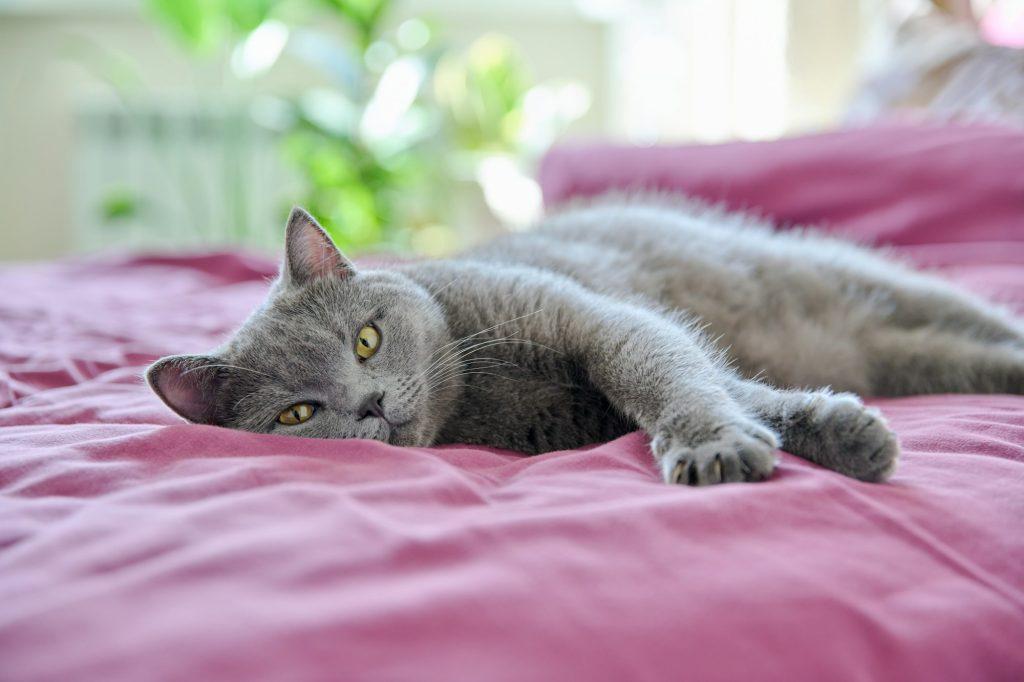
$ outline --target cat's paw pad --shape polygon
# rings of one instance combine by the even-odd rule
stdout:
[[[887,479],[896,468],[900,451],[898,439],[888,426],[884,418],[877,409],[864,406],[854,395],[836,395],[818,407],[814,415],[814,429],[819,451],[818,463],[841,473],[864,481],[877,482]]]
[[[698,486],[729,482],[758,481],[768,479],[775,466],[774,450],[778,447],[778,440],[773,432],[753,422],[745,421],[723,425],[717,428],[709,438],[698,443],[683,444],[678,438],[665,434],[657,436],[652,442],[652,450],[660,462],[664,480],[669,483]]]

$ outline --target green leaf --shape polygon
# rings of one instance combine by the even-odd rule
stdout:
[[[335,187],[356,181],[355,172],[347,158],[336,150],[328,147],[322,147],[315,152],[304,161],[305,168],[311,180],[319,187]]]
[[[270,16],[278,0],[224,0],[226,13],[233,27],[241,33],[248,33],[254,30]]]
[[[216,44],[224,30],[221,2],[213,0],[147,0],[149,8],[156,18],[169,29],[192,50],[199,52],[208,50]]]
[[[531,80],[525,61],[514,44],[506,37],[495,34],[487,34],[478,39],[461,55],[448,57],[439,64],[435,76],[435,94],[440,104],[446,108],[454,127],[456,136],[463,147],[474,150],[487,149],[511,150],[514,146],[521,122],[522,105]]]
[[[102,201],[100,207],[101,215],[106,222],[115,222],[129,219],[137,215],[140,209],[140,202],[138,196],[130,190],[122,188],[116,188],[109,191]]]
[[[369,45],[373,37],[378,31],[381,20],[391,4],[391,0],[321,0],[321,2],[342,16],[359,31],[364,50]]]

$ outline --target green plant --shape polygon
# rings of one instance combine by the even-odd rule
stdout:
[[[232,39],[247,35],[270,17],[281,0],[148,0],[149,7],[154,17],[181,40],[187,48],[197,53],[206,53]]]
[[[386,25],[391,0],[148,0],[152,16],[199,59],[217,58],[226,46],[232,56],[233,77],[240,81],[271,65],[276,58],[274,41],[328,78],[330,86],[310,89],[287,100],[281,130],[283,155],[304,180],[303,196],[292,198],[315,213],[342,248],[357,251],[386,246],[436,251],[451,242],[452,192],[457,183],[474,175],[476,165],[489,154],[517,159],[536,154],[540,145],[523,137],[527,115],[527,100],[533,84],[523,58],[510,40],[490,33],[462,52],[446,49],[436,41],[436,30],[421,19],[410,19],[391,29]],[[561,120],[540,128],[546,131],[568,122]]]

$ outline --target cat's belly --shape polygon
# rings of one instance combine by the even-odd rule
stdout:
[[[638,428],[630,420],[622,415],[594,388],[551,383],[538,379],[518,378],[490,378],[469,383],[455,412],[442,429],[437,443],[474,443],[514,450],[529,454],[572,448],[613,439]]]

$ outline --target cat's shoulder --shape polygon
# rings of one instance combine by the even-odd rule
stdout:
[[[401,272],[424,288],[435,297],[445,299],[466,294],[486,296],[513,294],[519,284],[530,282],[534,283],[556,279],[561,275],[534,264],[488,258],[485,252],[461,254],[450,258],[425,260],[401,266]]]

